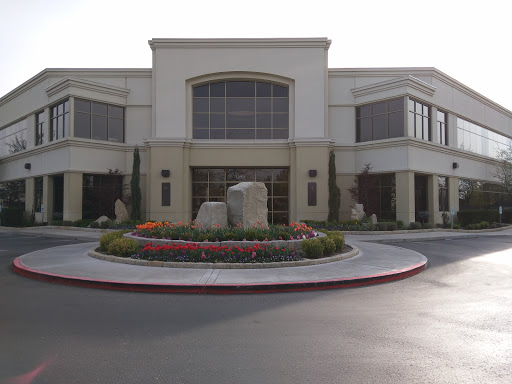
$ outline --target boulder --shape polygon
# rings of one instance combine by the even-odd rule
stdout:
[[[129,220],[129,217],[128,212],[124,203],[119,199],[117,199],[115,203],[115,212],[116,220],[115,218],[116,223]]]
[[[205,229],[210,228],[213,226],[218,225],[223,228],[228,226],[227,207],[225,203],[221,202],[205,202],[201,204],[197,217],[195,221],[197,225],[201,225]]]
[[[374,214],[372,214],[369,218],[371,224],[377,224],[377,216]]]
[[[363,204],[355,204],[355,207],[351,209],[351,219],[354,219],[359,221],[363,219],[365,215],[364,208]]]
[[[110,219],[106,216],[102,216],[100,217],[96,220],[95,221],[99,224],[100,224],[105,221],[107,221]]]
[[[258,182],[243,182],[229,188],[227,192],[227,208],[228,222],[230,226],[237,226],[239,222],[242,227],[246,229],[252,226],[259,226],[268,227],[267,191],[264,183]]]

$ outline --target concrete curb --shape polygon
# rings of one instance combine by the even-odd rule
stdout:
[[[353,249],[347,252],[324,258],[312,260],[288,261],[285,262],[244,264],[228,263],[203,263],[181,262],[174,262],[152,261],[134,259],[119,257],[111,255],[106,255],[98,252],[93,248],[87,252],[90,257],[107,261],[133,265],[153,267],[180,268],[211,269],[258,269],[294,267],[317,265],[329,263],[348,259],[359,254],[359,249],[351,245],[346,245]]]
[[[82,287],[115,290],[160,293],[197,293],[220,294],[285,292],[343,288],[351,288],[361,286],[384,283],[403,279],[417,274],[425,270],[427,262],[422,262],[400,270],[387,273],[353,278],[279,283],[237,284],[216,285],[212,284],[196,284],[192,285],[178,284],[159,284],[98,280],[88,279],[42,272],[30,268],[23,265],[18,257],[13,261],[13,270],[20,275],[41,281]]]
[[[415,234],[419,233],[440,232],[463,233],[467,233],[474,234],[490,232],[497,232],[512,229],[512,225],[507,226],[498,228],[493,228],[477,230],[452,229],[438,228],[429,229],[407,230],[385,231],[339,231],[346,235],[382,235],[405,234]]]

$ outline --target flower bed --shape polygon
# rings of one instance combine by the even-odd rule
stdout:
[[[265,227],[261,224],[245,229],[239,224],[235,227],[221,228],[217,225],[210,228],[205,228],[201,225],[197,225],[193,222],[186,223],[152,222],[136,226],[136,231],[131,235],[145,238],[171,240],[179,240],[197,242],[245,241],[270,241],[279,240],[283,241],[309,239],[319,235],[310,227],[304,224],[293,222],[287,226],[283,225],[272,225]]]
[[[314,231],[306,225],[293,222],[288,226],[276,226],[272,225],[267,228],[260,224],[247,229],[242,228],[240,224],[234,228],[221,228],[217,226],[206,229],[193,223],[148,222],[137,226],[137,230],[123,236],[137,241],[141,247],[141,251],[130,256],[134,259],[181,262],[236,263],[263,263],[302,260],[302,240],[325,236]]]
[[[245,247],[234,246],[200,245],[197,243],[189,243],[181,244],[173,243],[165,245],[154,245],[148,242],[138,254],[131,255],[135,259],[174,262],[237,263],[263,263],[287,261],[297,261],[303,258],[292,248],[285,247],[281,248],[266,244],[257,244]]]

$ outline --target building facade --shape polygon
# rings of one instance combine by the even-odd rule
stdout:
[[[147,220],[191,221],[204,201],[224,201],[228,187],[242,181],[262,181],[268,190],[269,222],[280,223],[308,219],[326,220],[328,212],[328,157],[331,150],[336,154],[337,183],[342,193],[341,218],[348,218],[353,201],[348,192],[360,170],[370,163],[373,175],[368,212],[389,220],[416,221],[419,212],[429,212],[431,222],[441,222],[441,212],[475,207],[490,208],[505,201],[494,176],[499,150],[508,148],[512,134],[512,113],[434,68],[328,69],[329,40],[324,38],[301,39],[154,39],[149,41],[154,61],[151,69],[46,69],[0,99],[0,183],[19,182],[24,185],[24,206],[27,213],[34,212],[37,221],[75,220],[113,214],[113,201],[129,193],[134,148],[138,146],[141,157],[142,209]]]

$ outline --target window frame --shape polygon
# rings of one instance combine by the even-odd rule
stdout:
[[[126,114],[125,107],[118,105],[92,100],[80,98],[75,98],[75,101],[73,109],[73,117],[75,126],[74,133],[74,137],[119,143],[125,143],[125,120]],[[77,117],[81,115],[88,116],[88,136],[81,135],[77,135],[77,128],[78,126]],[[114,136],[110,131],[114,129],[112,126],[112,122],[117,120],[121,121],[122,125],[121,140],[113,140]],[[105,119],[106,124],[105,133],[107,138],[95,137],[93,128],[99,128],[99,119]],[[77,101],[80,102],[88,103],[89,107],[87,111],[77,109]],[[121,110],[121,117],[111,113],[111,109],[118,108]],[[96,108],[105,106],[106,110],[106,113],[102,113],[94,109],[95,105]],[[96,122],[96,127],[95,126],[95,120]]]
[[[70,99],[66,98],[50,106],[50,134],[49,141],[55,141],[69,136],[70,132]],[[62,104],[62,113],[59,113],[59,108]],[[62,127],[58,120],[62,117]],[[57,126],[54,128],[55,124]],[[53,135],[56,133],[56,136]]]
[[[287,140],[290,136],[290,85],[263,79],[252,79],[238,78],[236,79],[219,79],[191,85],[191,122],[193,139],[216,140],[276,140],[283,139]]]
[[[410,97],[408,99],[408,133],[410,137],[414,137],[421,140],[432,141],[432,109],[431,105],[425,103]],[[418,128],[418,118],[421,122],[421,135],[419,135]],[[426,131],[425,128],[425,118],[428,121]],[[422,111],[418,111],[418,105],[422,106],[419,109]],[[411,108],[411,103],[413,103],[412,111]],[[426,108],[427,113],[425,116],[425,109]],[[425,139],[425,133],[427,133],[427,137]]]
[[[404,119],[405,97],[396,97],[394,98],[388,99],[357,106],[356,109],[356,142],[365,142],[403,137],[405,136],[405,121]],[[381,124],[386,123],[386,135],[382,137],[376,135],[376,129],[375,124],[377,120],[381,120]],[[392,127],[396,122],[391,118],[395,116],[400,116],[401,124],[398,128],[401,133],[398,135],[390,134]],[[361,131],[363,127],[362,123],[366,123],[364,127],[371,132],[371,138],[362,140],[361,137]],[[401,109],[392,109],[390,106],[392,102],[400,101]],[[385,103],[385,111],[374,110]]]

